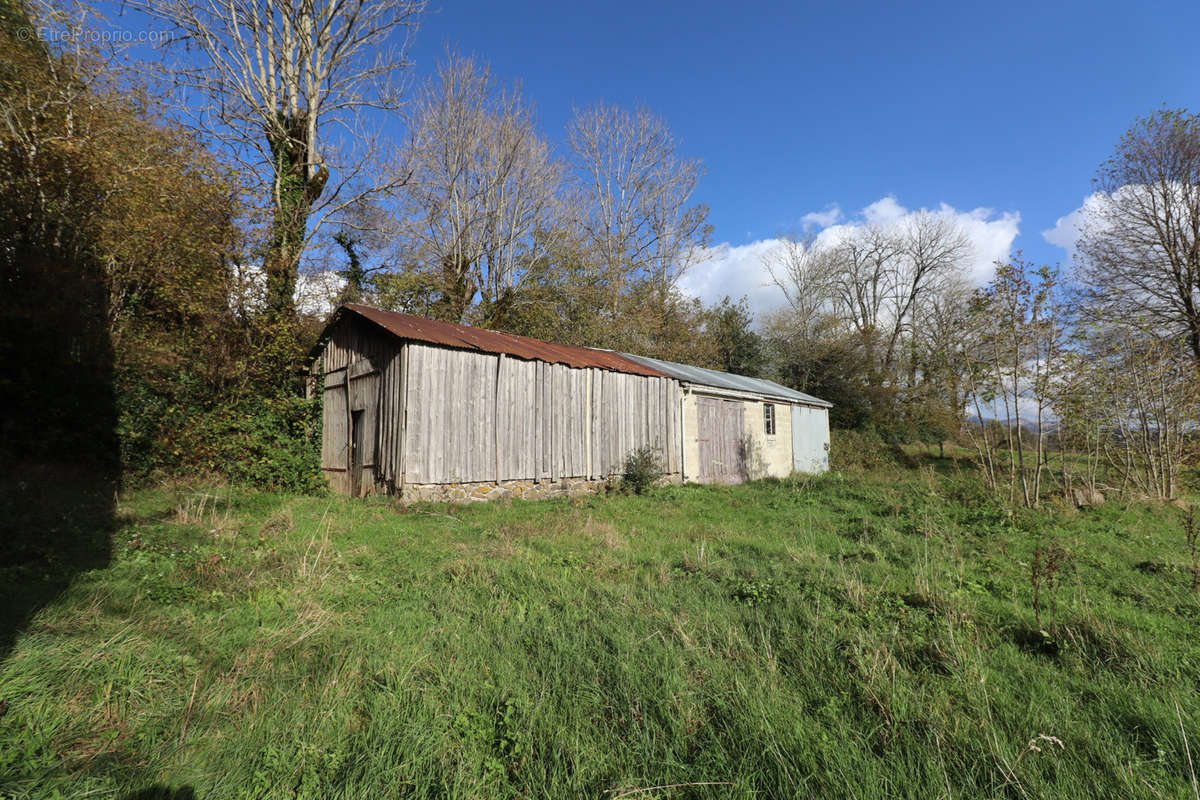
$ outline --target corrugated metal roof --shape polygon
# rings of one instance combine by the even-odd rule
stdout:
[[[666,377],[667,373],[614,352],[578,346],[554,344],[537,339],[435,320],[422,317],[383,310],[360,304],[348,304],[338,309],[333,320],[347,310],[361,316],[401,338],[490,353],[502,353],[528,360],[539,360],[581,368],[589,367],[647,376]]]
[[[831,403],[781,385],[769,380],[745,377],[719,371],[629,354],[621,354],[630,359],[650,367],[686,383],[734,390],[762,395],[815,406],[832,407]]]

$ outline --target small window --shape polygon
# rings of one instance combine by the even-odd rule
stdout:
[[[776,435],[776,428],[775,405],[767,403],[763,405],[764,411],[764,427],[766,435]]]

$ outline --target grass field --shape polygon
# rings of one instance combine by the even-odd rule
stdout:
[[[1188,559],[1176,509],[1152,504],[1008,513],[967,477],[924,470],[891,470],[726,488],[670,487],[645,497],[615,496],[506,505],[404,508],[385,500],[285,496],[226,489],[165,488],[130,492],[121,497],[109,565],[80,573],[63,593],[34,612],[0,666],[0,796],[155,798],[597,798],[1200,798],[1200,603],[1189,591]],[[1033,617],[1030,564],[1038,545],[1066,552],[1053,587],[1042,588],[1042,624]],[[54,578],[25,566],[0,571],[0,594],[9,599]]]

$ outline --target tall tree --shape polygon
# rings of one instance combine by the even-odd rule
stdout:
[[[802,237],[786,236],[781,239],[780,246],[767,252],[762,260],[774,284],[782,293],[791,313],[787,315],[787,323],[793,334],[806,339],[814,336],[830,312],[833,273],[829,264],[832,254],[830,248],[819,246],[814,235]]]
[[[506,295],[517,289],[542,250],[539,238],[549,226],[558,198],[562,172],[547,143],[537,134],[535,121],[517,89],[504,90],[493,77],[489,67],[451,53],[420,91],[407,118],[412,137],[405,157],[409,178],[404,190],[405,240],[416,256],[438,274],[444,297],[440,315],[455,322],[463,321],[477,300],[487,312],[498,312],[505,304]]]
[[[941,442],[961,431],[965,422],[965,408],[969,366],[964,338],[972,289],[967,280],[960,275],[948,278],[928,293],[915,310],[907,357],[908,378],[906,410],[913,421],[915,430],[926,440]]]
[[[263,190],[270,218],[264,256],[269,308],[283,317],[295,315],[294,295],[302,253],[311,233],[322,223],[382,186],[378,170],[366,170],[377,162],[363,127],[368,110],[399,108],[399,79],[406,64],[407,45],[424,5],[423,0],[134,0],[134,5],[176,27],[192,51],[173,76],[183,90],[197,93],[208,102],[184,105],[197,114],[197,123],[221,142],[227,154],[238,160]],[[341,143],[329,132],[339,128],[349,134]]]
[[[1101,166],[1096,182],[1098,191],[1089,204],[1078,244],[1082,278],[1091,291],[1086,311],[1107,322],[1139,320],[1145,330],[1161,338],[1181,338],[1200,369],[1200,117],[1183,110],[1162,110],[1137,120],[1119,142],[1113,156]]]
[[[711,233],[704,204],[690,204],[703,172],[699,161],[679,156],[677,141],[662,118],[645,109],[633,111],[610,105],[601,104],[576,110],[567,130],[573,171],[574,214],[607,286],[608,311],[615,319],[624,294],[636,281],[648,281],[665,307],[670,301],[670,292],[701,251]]]
[[[735,303],[728,296],[709,312],[708,334],[714,339],[718,368],[729,373],[751,377],[762,377],[766,366],[766,355],[763,340],[752,328],[753,322],[745,297]]]
[[[972,251],[968,238],[955,220],[948,216],[927,211],[921,211],[903,220],[900,231],[901,256],[897,268],[890,281],[890,323],[884,360],[889,366],[896,360],[902,336],[913,334],[915,320],[925,302],[942,288],[952,284],[955,278],[961,276],[966,261]]]

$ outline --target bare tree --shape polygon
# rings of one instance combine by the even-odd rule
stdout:
[[[787,237],[764,258],[765,267],[788,304],[788,313],[772,320],[772,340],[784,356],[788,373],[807,378],[809,371],[795,363],[800,352],[838,366],[825,392],[835,385],[855,392],[867,417],[907,436],[917,435],[926,441],[939,441],[955,433],[962,418],[966,367],[961,348],[961,328],[965,310],[964,267],[971,250],[965,233],[951,216],[923,210],[895,222],[848,226],[819,236]],[[859,370],[852,378],[847,368]]]
[[[406,238],[416,252],[440,273],[448,317],[460,322],[477,295],[484,305],[496,304],[518,285],[540,252],[537,235],[547,227],[556,207],[562,172],[545,140],[537,134],[535,121],[517,89],[502,91],[486,66],[452,53],[420,92],[409,116],[411,139],[405,161],[411,177],[405,191]]]
[[[1144,329],[1162,338],[1179,338],[1185,341],[1195,363],[1200,369],[1200,117],[1181,110],[1163,110],[1136,121],[1118,144],[1114,156],[1101,167],[1097,180],[1098,192],[1088,209],[1078,246],[1082,277],[1091,289],[1089,311],[1105,321],[1139,320]]]
[[[1009,502],[1016,500],[1018,489],[1024,506],[1035,507],[1040,499],[1045,470],[1046,425],[1062,363],[1065,313],[1057,294],[1058,271],[1052,267],[1036,267],[1018,257],[1008,264],[997,264],[995,278],[973,298],[966,335],[971,339],[968,351],[973,379],[969,394],[977,420],[967,427],[987,478],[996,490],[1007,490]]]
[[[852,230],[834,249],[829,267],[831,275],[830,287],[835,311],[856,333],[874,338],[888,322],[890,310],[889,305],[896,297],[895,280],[901,269],[900,259],[904,251],[904,242],[895,230],[878,224],[873,224]]]
[[[966,278],[961,275],[952,275],[926,291],[921,302],[914,306],[908,359],[910,391],[920,384],[920,391],[915,394],[923,401],[917,409],[923,413],[931,428],[939,429],[942,437],[955,435],[963,429],[967,396],[969,364],[964,336],[972,290]]]
[[[891,279],[890,317],[891,327],[884,358],[885,364],[893,364],[902,335],[910,331],[916,314],[925,299],[951,283],[962,274],[964,265],[972,251],[968,237],[954,219],[943,214],[921,211],[904,220],[900,231],[901,253],[897,269]]]
[[[703,172],[699,161],[680,157],[676,141],[663,119],[644,109],[634,111],[602,104],[577,110],[567,129],[575,177],[575,215],[593,250],[608,286],[610,312],[615,314],[622,295],[634,279],[651,280],[664,299],[706,243],[711,230],[707,223],[707,207],[689,204]]]
[[[925,298],[942,284],[961,274],[971,250],[967,236],[953,219],[943,214],[921,211],[893,225],[872,224],[851,230],[832,250],[824,271],[834,307],[856,333],[879,341],[878,357],[883,368],[890,369],[896,365],[902,340],[911,332],[915,313]]]
[[[831,300],[831,269],[832,253],[830,248],[819,245],[816,236],[808,235],[804,237],[789,236],[782,237],[780,246],[767,252],[762,259],[773,284],[780,289],[791,312],[788,316],[788,324],[793,334],[805,339],[812,338],[830,312]]]
[[[196,110],[196,123],[214,136],[269,193],[269,230],[264,261],[270,307],[277,312],[294,314],[294,294],[300,260],[310,235],[324,222],[380,186],[377,181],[364,188],[360,185],[376,155],[362,132],[367,110],[399,108],[398,80],[407,63],[406,52],[425,0],[131,0],[132,5],[174,26],[183,35],[170,41],[185,43],[201,57],[190,56],[174,69],[172,78],[185,93],[197,92],[208,102],[184,107]],[[328,131],[342,129],[344,149]]]

